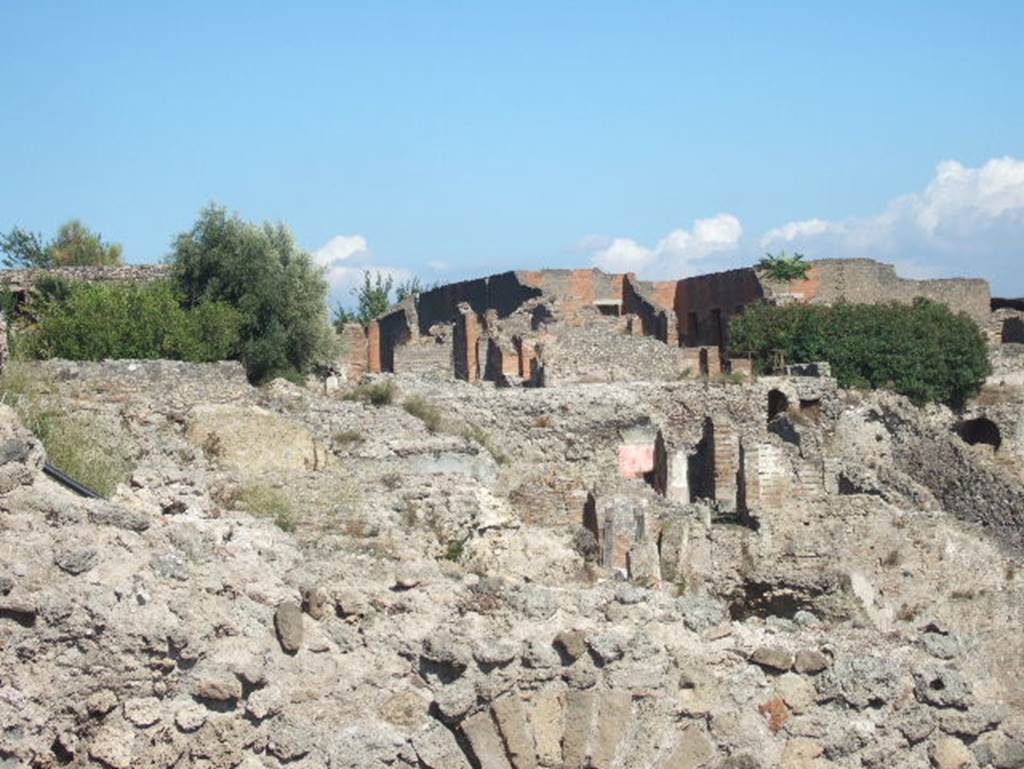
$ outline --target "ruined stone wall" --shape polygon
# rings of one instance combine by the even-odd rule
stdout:
[[[340,334],[342,352],[339,367],[347,382],[357,382],[366,373],[368,358],[368,348],[367,331],[360,323],[346,323]]]
[[[429,378],[440,379],[450,378],[453,371],[453,347],[451,337],[439,338],[432,336],[421,336],[394,348],[393,357],[394,370]]]
[[[15,292],[29,291],[41,277],[52,276],[69,280],[93,283],[117,281],[146,283],[171,276],[171,268],[166,264],[129,264],[114,266],[68,267],[49,269],[39,269],[29,268],[0,270],[0,284]]]
[[[984,328],[987,324],[990,311],[990,294],[988,282],[982,279],[955,278],[951,279],[914,280],[898,277],[894,266],[867,259],[814,260],[805,281],[795,281],[781,288],[781,292],[788,292],[805,301],[830,304],[842,301],[857,303],[911,302],[919,296],[946,304],[955,311],[965,312]],[[780,292],[780,287],[776,285],[769,289],[774,293]]]
[[[621,274],[607,274],[595,268],[577,270],[551,269],[534,272],[522,272],[518,273],[522,280],[557,301],[563,322],[574,324],[585,322],[589,311],[595,308],[595,303],[617,304],[621,308],[623,302],[625,276]]]
[[[640,325],[639,334],[634,328],[634,334],[654,337],[671,346],[678,346],[679,342],[677,318],[670,305],[659,304],[656,293],[653,289],[653,284],[646,284],[636,280],[632,275],[626,275],[623,284],[623,295],[622,306],[623,312],[636,315]]]
[[[483,327],[492,338],[501,326],[531,306],[531,300],[542,301],[550,316],[546,325],[553,328],[579,327],[599,323],[611,316],[630,318],[622,333],[635,337],[650,337],[672,347],[728,349],[730,320],[758,300],[832,303],[842,301],[866,303],[909,302],[921,295],[967,313],[984,327],[990,322],[988,283],[982,279],[910,280],[897,277],[894,267],[865,259],[813,261],[806,280],[782,284],[765,281],[752,267],[670,281],[643,282],[630,275],[605,273],[596,269],[509,272],[439,287],[404,302],[376,320],[377,331],[371,325],[368,361],[370,371],[395,371],[395,348],[415,340],[438,324],[462,324],[462,332],[472,331],[461,317],[459,306],[465,306],[475,317],[477,339]],[[511,372],[512,364],[504,362],[523,333],[518,327],[494,350],[483,349],[472,352],[455,341],[455,369],[468,378],[468,371]],[[643,369],[629,369],[615,364],[619,375],[626,379],[648,376]],[[526,355],[518,355],[520,376],[524,376]],[[1007,331],[1015,339],[1020,330],[1012,323]],[[614,363],[629,357],[604,355]],[[561,368],[580,368],[571,362]],[[546,363],[555,362],[549,353]],[[569,381],[583,381],[574,375]]]
[[[418,295],[415,302],[419,333],[427,333],[434,324],[452,322],[458,313],[460,303],[466,303],[479,315],[483,315],[490,309],[496,310],[499,317],[507,316],[529,299],[541,293],[523,281],[520,273],[508,272],[483,278],[445,285]]]
[[[717,346],[723,349],[728,345],[729,320],[746,306],[762,298],[764,293],[761,283],[753,269],[746,268],[683,279],[677,282],[672,306],[677,318],[679,338],[685,346]]]

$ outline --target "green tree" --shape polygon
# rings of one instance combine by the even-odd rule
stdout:
[[[47,267],[51,266],[45,245],[40,234],[26,231],[15,225],[10,232],[0,236],[0,251],[3,255],[3,262],[5,267]]]
[[[193,228],[175,237],[169,262],[188,309],[210,301],[224,301],[242,313],[240,356],[252,381],[259,383],[279,375],[296,380],[333,355],[333,338],[327,320],[326,296],[327,288],[322,269],[315,266],[309,254],[298,247],[291,232],[282,224],[244,222],[237,214],[229,215],[224,207],[212,204],[202,210]]]
[[[356,298],[357,306],[355,311],[348,310],[339,303],[336,307],[334,320],[335,328],[340,331],[345,323],[358,322],[367,327],[374,318],[387,311],[391,304],[391,294],[394,284],[393,277],[389,274],[364,270],[362,285],[352,289],[351,293]]]
[[[975,322],[964,313],[954,314],[946,305],[918,297],[912,304],[837,304],[832,306],[799,304],[775,306],[762,303],[748,307],[744,313],[733,318],[730,327],[730,350],[735,353],[751,355],[760,373],[772,372],[779,362],[794,363],[828,361],[841,387],[887,388],[908,396],[914,403],[943,402],[957,408],[978,391],[991,370],[985,337]]]
[[[788,256],[784,250],[777,255],[767,254],[757,263],[756,268],[772,280],[783,282],[806,279],[810,265],[804,261],[804,256],[798,252]]]
[[[56,238],[45,244],[41,235],[15,227],[8,233],[0,236],[0,248],[5,266],[43,268],[85,266],[113,266],[121,263],[122,246],[115,243],[104,243],[100,235],[92,232],[79,220],[73,219],[60,226]]]

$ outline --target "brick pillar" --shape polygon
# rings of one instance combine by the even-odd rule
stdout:
[[[722,369],[721,358],[719,348],[713,346],[704,348],[707,352],[708,369],[707,373],[710,377],[721,373]]]
[[[740,467],[740,445],[739,436],[733,425],[725,419],[715,419],[714,425],[713,463],[714,497],[722,510],[732,512],[736,510],[737,492],[737,480]]]
[[[346,323],[341,334],[344,348],[344,354],[341,364],[347,382],[357,382],[366,370],[368,361],[369,349],[367,337],[367,331],[360,323]]]
[[[368,349],[367,368],[370,373],[379,373],[382,371],[381,364],[381,338],[380,329],[378,321],[374,320],[369,324],[367,333],[368,345]]]
[[[666,328],[664,341],[671,347],[679,347],[679,337],[678,320],[676,315],[673,311],[669,310],[664,313]]]

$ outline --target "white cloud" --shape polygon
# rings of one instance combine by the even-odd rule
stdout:
[[[683,277],[699,271],[693,263],[713,255],[722,256],[736,249],[742,236],[742,227],[737,217],[727,213],[721,213],[711,218],[695,220],[690,230],[680,228],[670,232],[652,247],[646,247],[629,238],[608,239],[601,236],[589,236],[578,243],[577,249],[590,253],[592,263],[600,268],[614,272],[634,272],[644,277]]]
[[[809,259],[865,257],[894,264],[902,276],[920,278],[952,276],[984,277],[990,280],[995,294],[1024,296],[1024,171],[1024,161],[1004,156],[972,168],[950,159],[939,163],[930,182],[922,190],[892,199],[879,213],[866,217],[835,220],[811,218],[789,222],[767,230],[757,241],[744,240],[740,220],[728,213],[696,220],[689,229],[675,229],[651,247],[626,237],[587,236],[574,249],[589,256],[591,263],[611,272],[633,271],[646,278],[675,278],[753,263],[766,250],[784,249],[803,252]]]
[[[369,254],[366,237],[360,235],[336,235],[312,254],[319,263],[330,266],[349,259],[354,256],[361,254]]]
[[[994,293],[1024,294],[1024,280],[1020,266],[1024,261],[1024,161],[1006,157],[992,159],[975,169],[951,160],[940,162],[930,183],[921,191],[897,197],[876,215],[837,221],[814,219],[791,222],[768,231],[760,241],[763,249],[783,247],[806,253],[808,257],[868,257],[907,266],[907,274],[918,276],[979,276],[991,279]]]
[[[332,304],[339,302],[347,306],[354,304],[352,289],[361,284],[364,272],[368,270],[373,274],[378,273],[392,278],[396,284],[412,278],[412,272],[404,268],[376,264],[373,254],[364,235],[335,235],[322,246],[312,252],[314,261],[325,268],[325,276],[329,284],[330,300]]]

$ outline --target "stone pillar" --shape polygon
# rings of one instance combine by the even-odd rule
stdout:
[[[478,344],[479,338],[479,326],[476,314],[468,303],[460,303],[454,327],[453,340],[454,372],[456,377],[469,382],[476,382],[479,378]]]

